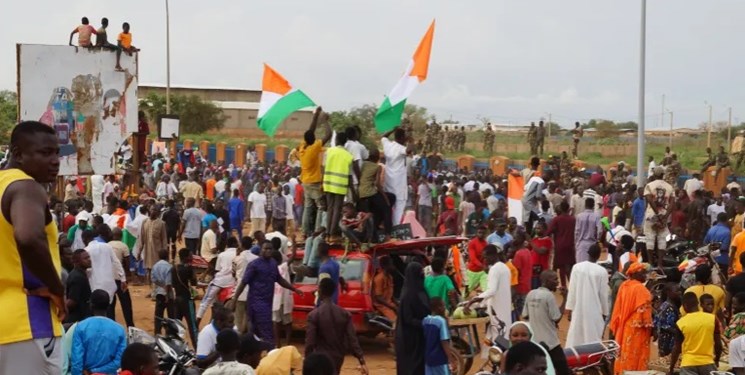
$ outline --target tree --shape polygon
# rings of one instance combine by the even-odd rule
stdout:
[[[4,144],[8,144],[10,139],[10,134],[18,119],[17,104],[17,95],[15,92],[7,90],[2,90],[0,93],[0,143]]]
[[[374,119],[378,109],[376,105],[372,104],[365,104],[365,105],[354,107],[346,111],[334,111],[329,114],[329,122],[333,130],[337,131],[344,131],[348,126],[356,125],[360,127],[362,132],[360,141],[368,147],[375,144],[379,140],[380,134],[376,133]],[[414,134],[423,134],[427,123],[431,118],[426,108],[414,105],[407,104],[404,109],[403,119],[408,119],[412,124],[414,130]]]
[[[595,127],[596,133],[598,138],[609,138],[618,136],[619,131],[613,122],[608,120],[600,120],[596,122]]]
[[[191,96],[171,95],[171,114],[180,116],[180,132],[183,134],[189,133],[198,134],[214,129],[221,129],[227,118],[223,113],[222,109],[213,103],[204,100],[194,95]],[[155,121],[159,115],[166,115],[166,101],[165,96],[152,93],[145,98],[140,100],[140,106],[147,114],[151,121]]]

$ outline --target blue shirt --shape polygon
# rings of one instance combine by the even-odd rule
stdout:
[[[442,342],[450,339],[450,336],[447,323],[443,317],[436,315],[429,315],[422,320],[425,342],[425,362],[426,366],[440,366],[448,364],[448,359],[446,354],[443,349]]]
[[[123,327],[114,321],[105,317],[95,316],[86,319],[78,323],[73,335],[70,366],[72,374],[82,374],[84,370],[94,373],[110,374],[115,375],[121,364],[121,357],[126,345],[126,335]]]
[[[229,215],[230,219],[231,229],[240,228],[244,217],[244,204],[242,200],[237,197],[229,199],[228,206]]]
[[[722,264],[729,265],[728,249],[730,249],[731,232],[729,227],[726,224],[718,223],[709,229],[704,239],[704,244],[709,244],[713,242],[721,242],[721,252],[720,256],[716,257],[717,263]]]
[[[321,275],[326,274],[332,279],[337,287],[332,295],[332,299],[335,304],[338,304],[338,291],[340,272],[340,265],[335,259],[329,259],[320,265],[318,273],[319,275],[319,280],[321,279]]]
[[[490,244],[495,244],[502,248],[500,249],[505,249],[507,244],[511,242],[512,242],[513,238],[509,233],[505,232],[503,236],[499,236],[496,232],[494,232],[486,238],[487,243]]]
[[[636,198],[632,205],[632,209],[633,225],[637,226],[641,226],[643,225],[646,206],[646,203],[644,199],[640,197]]]
[[[151,271],[151,279],[155,286],[155,291],[156,295],[166,295],[166,286],[172,285],[172,265],[168,261],[161,259],[154,265]]]

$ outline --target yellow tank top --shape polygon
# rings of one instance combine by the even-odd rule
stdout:
[[[0,254],[0,304],[3,308],[2,320],[0,318],[0,344],[6,344],[42,338],[57,337],[61,336],[62,327],[48,299],[40,297],[28,296],[23,289],[35,289],[42,286],[41,282],[23,266],[14,236],[12,226],[4,215],[0,213],[0,243],[2,247]],[[57,228],[50,214],[47,219],[45,230],[53,262],[58,276],[60,271],[60,260],[57,242]],[[16,181],[33,179],[22,171],[17,169],[0,170],[0,201],[8,186]]]
[[[714,364],[714,342],[715,316],[711,314],[699,311],[699,312],[690,313],[679,319],[677,325],[683,334],[684,338],[682,345],[682,351],[681,366],[700,366]]]

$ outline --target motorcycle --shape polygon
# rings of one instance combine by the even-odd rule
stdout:
[[[159,359],[159,369],[162,374],[173,375],[196,375],[201,372],[194,366],[196,358],[195,354],[189,347],[185,339],[186,333],[186,329],[179,320],[167,318],[155,318],[163,323],[166,333],[164,336],[158,335],[154,337],[145,331],[135,327],[128,327],[128,343],[141,343],[150,346],[154,348]]]
[[[609,375],[613,374],[613,364],[620,351],[620,346],[615,340],[608,340],[599,342],[584,344],[573,347],[564,348],[564,352],[569,368],[572,373],[582,372],[584,374],[588,374]]]
[[[474,375],[493,375],[500,374],[501,368],[501,363],[504,358],[504,353],[506,352],[510,345],[509,341],[504,338],[505,327],[505,323],[497,318],[495,314],[492,314],[490,323],[488,329],[492,329],[492,336],[495,337],[492,341],[488,350],[488,359]]]
[[[695,271],[701,264],[707,264],[711,267],[712,273],[712,278],[711,282],[716,285],[721,285],[726,282],[726,274],[720,268],[715,258],[720,255],[721,243],[713,242],[687,253],[687,261],[682,262],[677,269],[683,273],[680,284],[684,290],[695,284]]]

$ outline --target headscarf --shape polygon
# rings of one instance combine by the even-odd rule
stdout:
[[[636,262],[631,264],[626,272],[626,275],[630,277],[632,275],[636,273],[644,271],[648,271],[651,267],[648,263],[636,263]]]
[[[513,328],[519,325],[523,325],[528,329],[530,336],[530,342],[534,344],[540,348],[543,352],[546,358],[547,367],[546,372],[547,375],[555,375],[556,371],[549,354],[546,348],[542,345],[534,340],[534,332],[532,328],[529,323],[521,321],[515,321],[510,327],[508,332],[511,332]],[[509,355],[509,350],[506,354]]]

